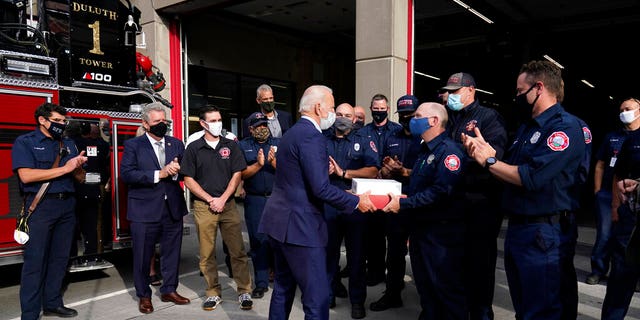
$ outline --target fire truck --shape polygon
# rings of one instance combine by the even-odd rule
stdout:
[[[40,0],[36,2],[21,0],[0,0],[0,158],[5,159],[0,162],[0,265],[22,263],[22,247],[12,239],[17,215],[23,203],[17,176],[12,170],[11,151],[14,140],[20,135],[35,129],[34,111],[36,107],[45,102],[52,102],[66,107],[71,123],[87,122],[99,124],[105,139],[110,143],[111,191],[102,214],[106,223],[99,223],[105,237],[99,240],[99,252],[131,247],[129,223],[126,218],[126,186],[119,180],[119,164],[123,151],[124,140],[134,137],[140,123],[140,106],[157,101],[171,107],[157,92],[164,88],[164,79],[149,58],[135,51],[145,40],[139,23],[140,11],[127,1],[109,0]],[[103,247],[104,243],[111,243],[110,248]]]

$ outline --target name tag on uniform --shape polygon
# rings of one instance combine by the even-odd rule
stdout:
[[[99,173],[91,172],[87,172],[85,176],[85,183],[88,184],[99,184],[101,181],[101,177]]]
[[[94,157],[97,156],[97,146],[87,146],[86,149],[86,156],[90,157]]]
[[[613,156],[610,160],[609,166],[611,167],[615,167],[615,165],[617,158],[616,156]]]

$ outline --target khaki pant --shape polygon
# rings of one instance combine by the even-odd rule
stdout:
[[[215,253],[218,225],[220,228],[221,236],[228,248],[231,259],[231,267],[233,271],[234,281],[236,282],[238,295],[251,292],[251,276],[249,270],[248,257],[244,248],[244,242],[242,237],[241,224],[242,222],[234,200],[227,202],[222,213],[216,214],[210,211],[207,203],[199,200],[194,200],[194,215],[198,233],[200,249],[200,259],[199,266],[207,285],[206,292],[207,296],[221,296],[221,285],[219,284],[217,264]]]

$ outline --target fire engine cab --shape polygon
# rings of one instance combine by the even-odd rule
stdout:
[[[138,23],[140,11],[127,2],[112,0],[40,0],[35,3],[18,0],[0,0],[0,158],[4,159],[0,164],[0,265],[22,263],[22,247],[12,239],[17,215],[23,203],[17,176],[12,170],[11,153],[13,142],[18,136],[35,129],[34,108],[47,101],[67,107],[70,127],[81,122],[98,124],[110,145],[111,189],[104,200],[110,203],[102,208],[109,208],[99,225],[98,252],[130,247],[130,232],[126,214],[126,186],[119,180],[119,163],[123,150],[124,141],[134,136],[140,124],[140,106],[151,102],[160,101],[170,109],[171,105],[156,92],[164,89],[164,78],[148,57],[136,52],[136,44],[145,41]]]

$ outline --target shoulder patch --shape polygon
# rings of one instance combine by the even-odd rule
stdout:
[[[591,132],[589,128],[585,126],[585,127],[582,128],[584,138],[585,142],[585,144],[590,144],[592,141],[592,136]]]
[[[372,150],[376,153],[378,153],[375,143],[372,141],[370,141],[370,146]]]
[[[566,149],[569,145],[570,143],[569,137],[562,131],[556,131],[551,134],[547,139],[547,144],[549,148],[553,151],[562,151]]]
[[[458,156],[454,154],[451,154],[446,157],[444,161],[444,164],[447,169],[451,171],[457,171],[460,167],[460,160]]]

